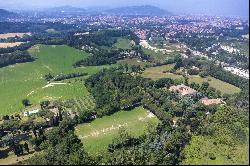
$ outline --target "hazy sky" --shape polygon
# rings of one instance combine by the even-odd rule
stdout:
[[[170,11],[176,13],[204,14],[235,16],[248,17],[249,5],[249,0],[0,0],[0,8],[30,8],[39,7],[43,8],[46,7],[59,6],[63,6],[67,5],[80,7],[97,6],[115,7],[118,6],[141,5],[154,5]]]

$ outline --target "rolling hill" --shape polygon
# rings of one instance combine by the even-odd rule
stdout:
[[[17,14],[3,9],[0,9],[0,18],[10,17],[18,15]]]

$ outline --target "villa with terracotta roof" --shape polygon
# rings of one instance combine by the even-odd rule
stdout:
[[[169,89],[170,91],[179,92],[182,96],[186,95],[193,94],[197,93],[197,91],[183,84],[175,86],[171,86]]]
[[[209,105],[217,105],[222,104],[220,105],[226,104],[226,102],[219,98],[215,99],[202,98],[199,102],[203,104],[208,106]]]

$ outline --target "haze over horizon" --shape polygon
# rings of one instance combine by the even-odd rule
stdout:
[[[130,0],[121,0],[117,1],[111,0],[70,0],[72,1],[64,0],[52,0],[54,1],[48,0],[10,0],[6,1],[0,0],[0,8],[7,9],[31,9],[44,8],[64,6],[83,7],[99,7],[103,6],[112,8],[115,7],[127,6],[138,5],[151,5],[156,6],[174,13],[177,14],[198,14],[211,15],[224,16],[241,17],[245,19],[249,19],[249,0],[173,0],[136,0],[138,1]]]

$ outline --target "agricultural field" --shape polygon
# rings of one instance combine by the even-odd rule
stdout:
[[[84,95],[88,94],[83,82],[79,78],[66,80],[60,82],[54,83],[49,83],[44,79],[44,75],[50,73],[54,75],[62,73],[67,74],[75,72],[82,72],[90,74],[94,74],[103,68],[101,66],[95,67],[96,66],[86,67],[73,68],[72,64],[77,61],[85,58],[89,55],[82,51],[66,46],[55,46],[37,45],[29,49],[30,54],[36,58],[35,62],[22,63],[0,68],[0,115],[9,114],[17,112],[23,109],[21,101],[26,98],[30,100],[32,105],[35,105],[44,100],[59,99],[66,99],[85,96]]]
[[[73,109],[74,111],[79,112],[82,110],[91,110],[95,108],[95,101],[92,95],[88,94],[83,97],[74,98],[73,101],[74,99],[74,104]]]
[[[18,46],[24,43],[25,42],[14,42],[12,43],[0,43],[0,48],[5,48]]]
[[[119,129],[124,128],[132,135],[137,137],[144,134],[147,130],[148,122],[155,125],[159,123],[159,120],[150,112],[141,107],[138,107],[130,111],[120,111],[110,116],[105,116],[99,119],[94,120],[90,123],[79,125],[75,128],[75,132],[82,141],[87,151],[91,153],[101,153],[107,150],[108,145],[112,143],[112,139],[116,137],[118,134]]]
[[[209,82],[210,86],[215,88],[216,89],[221,91],[223,95],[224,93],[231,94],[238,93],[240,92],[240,88],[212,77],[209,77],[203,78],[199,76],[194,75],[190,75],[189,78],[189,83],[193,82],[201,84],[204,82]],[[162,78],[181,79],[183,80],[184,79],[182,75],[179,75],[168,72],[175,65],[171,64],[170,65],[166,65],[148,68],[146,69],[142,75],[142,76],[147,78],[151,78],[155,80]]]
[[[0,39],[4,39],[16,37],[16,36],[19,37],[23,37],[25,35],[31,35],[31,33],[29,32],[25,33],[10,33],[0,34]]]
[[[130,42],[131,41],[125,38],[118,38],[117,44],[116,42],[114,45],[114,47],[124,49],[132,49]]]

